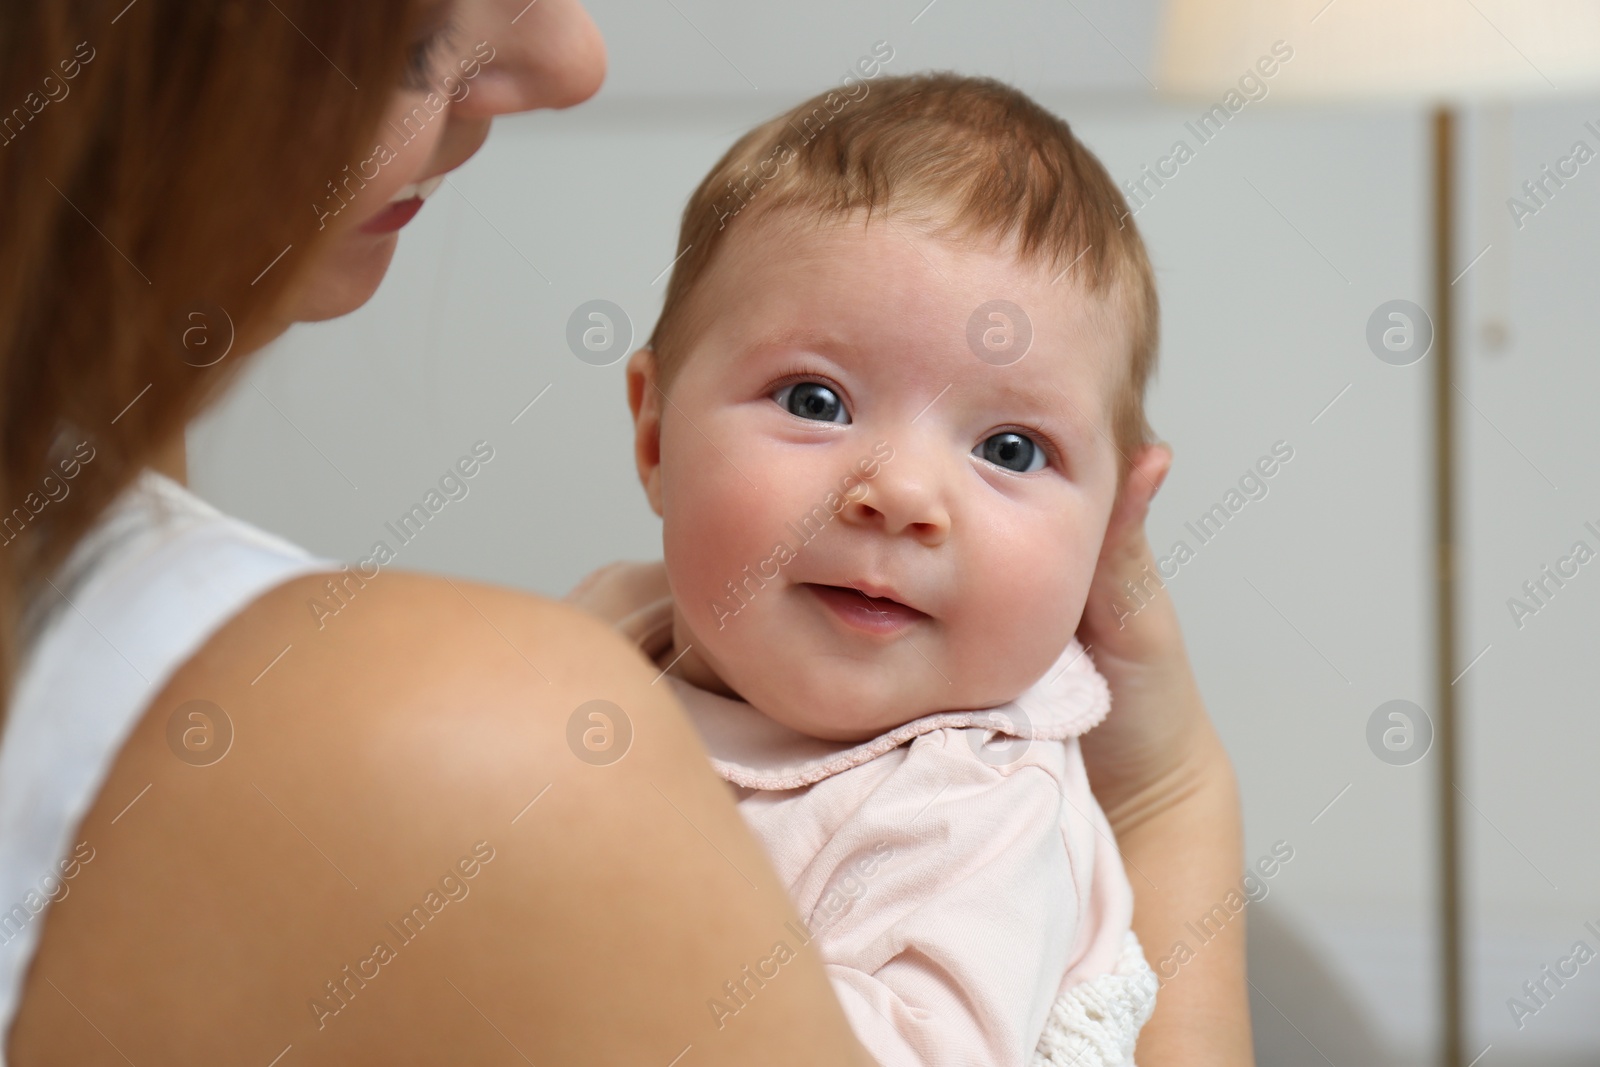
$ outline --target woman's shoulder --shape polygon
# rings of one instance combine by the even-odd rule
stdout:
[[[226,622],[161,688],[123,746],[77,835],[95,851],[49,914],[11,1038],[11,1062],[92,1062],[105,1047],[89,1019],[134,1058],[220,1058],[249,1046],[269,1061],[291,1044],[312,1063],[402,1057],[411,1042],[439,1037],[420,1006],[495,996],[470,977],[486,965],[540,998],[560,1001],[530,956],[507,953],[510,943],[546,946],[552,959],[579,960],[586,948],[576,927],[599,930],[609,920],[574,896],[573,880],[634,878],[672,863],[655,845],[629,840],[623,827],[662,806],[653,780],[693,812],[716,788],[687,724],[645,658],[600,621],[542,597],[449,578],[385,571],[319,624],[307,602],[326,598],[332,574],[304,574],[274,586]],[[162,961],[160,990],[129,996],[154,959]],[[609,827],[606,842],[580,845],[579,825]],[[577,854],[585,863],[552,866],[551,858]],[[550,1047],[524,1031],[530,1049]]]
[[[527,591],[442,575],[386,570],[369,579],[349,567],[297,575],[270,590],[238,615],[231,638],[241,644],[282,640],[289,646],[317,649],[323,644],[349,651],[375,652],[397,643],[414,645],[417,652],[448,651],[446,658],[512,649],[536,678],[550,681],[544,665],[559,673],[559,662],[540,663],[540,649],[525,646],[528,638],[554,643],[555,651],[573,643],[599,643],[615,649],[630,649],[629,644],[602,620],[572,604]],[[642,670],[645,659],[634,653]]]
[[[362,584],[351,570],[293,576],[252,602],[173,676],[168,703],[201,689],[230,689],[246,709],[265,704],[284,709],[273,714],[296,717],[313,708],[318,718],[336,717],[362,729],[393,736],[400,725],[414,719],[436,730],[439,715],[465,719],[493,708],[552,711],[589,700],[654,702],[661,687],[650,686],[658,673],[639,650],[608,625],[576,607],[528,592],[445,576],[388,570]]]

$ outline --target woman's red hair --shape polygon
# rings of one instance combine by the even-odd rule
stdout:
[[[413,0],[9,0],[0,7],[0,726],[24,655],[46,612],[62,606],[61,564],[104,508],[233,377],[244,358],[281,329],[287,299],[323,240],[313,206],[375,130],[404,73],[408,50],[431,4]],[[226,340],[229,319],[235,336],[230,355],[203,368],[193,327],[211,330],[214,354]],[[93,452],[67,482],[61,463]]]

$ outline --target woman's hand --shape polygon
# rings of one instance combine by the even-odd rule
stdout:
[[[1111,685],[1113,714],[1083,739],[1083,749],[1097,796],[1118,830],[1182,779],[1196,756],[1214,756],[1197,747],[1212,734],[1188,660],[1176,614],[1156,566],[1144,527],[1150,503],[1171,468],[1172,452],[1158,443],[1139,450],[1114,508],[1077,635],[1098,669]]]
[[[1242,830],[1234,772],[1202,702],[1188,659],[1173,604],[1163,585],[1143,528],[1151,500],[1170,469],[1173,453],[1163,444],[1139,450],[1114,509],[1077,635],[1113,692],[1111,715],[1080,740],[1091,784],[1114,830],[1135,897],[1134,928],[1161,983],[1154,1014],[1138,1039],[1138,1062],[1146,1067],[1236,1065],[1253,1063],[1245,975],[1244,917],[1241,913],[1211,940],[1199,944],[1187,930],[1187,921],[1206,914],[1238,885],[1242,868]]]

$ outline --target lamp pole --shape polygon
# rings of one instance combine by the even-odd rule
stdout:
[[[1453,396],[1454,317],[1453,294],[1456,117],[1448,104],[1436,107],[1432,120],[1434,328],[1433,406],[1434,410],[1434,525],[1436,545],[1435,623],[1437,635],[1435,678],[1438,705],[1435,744],[1438,751],[1437,787],[1439,810],[1438,870],[1440,907],[1438,931],[1441,969],[1442,1063],[1445,1067],[1464,1067],[1462,930],[1460,880],[1459,824],[1455,785],[1458,765],[1457,718],[1453,683],[1456,677],[1456,439]]]

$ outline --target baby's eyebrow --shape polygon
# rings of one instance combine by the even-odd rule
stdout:
[[[807,326],[791,328],[755,337],[744,342],[741,346],[746,353],[766,355],[779,350],[792,349],[803,349],[837,357],[856,352],[856,346],[831,333]]]
[[[1010,375],[985,384],[993,396],[1008,404],[1034,411],[1050,413],[1065,409],[1081,420],[1085,417],[1080,405],[1054,382],[1044,378]],[[1001,368],[1002,373],[1010,368]]]
[[[1095,437],[1104,435],[1105,427],[1101,426],[1095,414],[1085,410],[1082,404],[1053,382],[1046,380],[1026,380],[1014,378],[993,384],[994,393],[1002,403],[1025,415],[1033,415],[1050,421],[1059,426],[1080,445],[1091,445]]]

